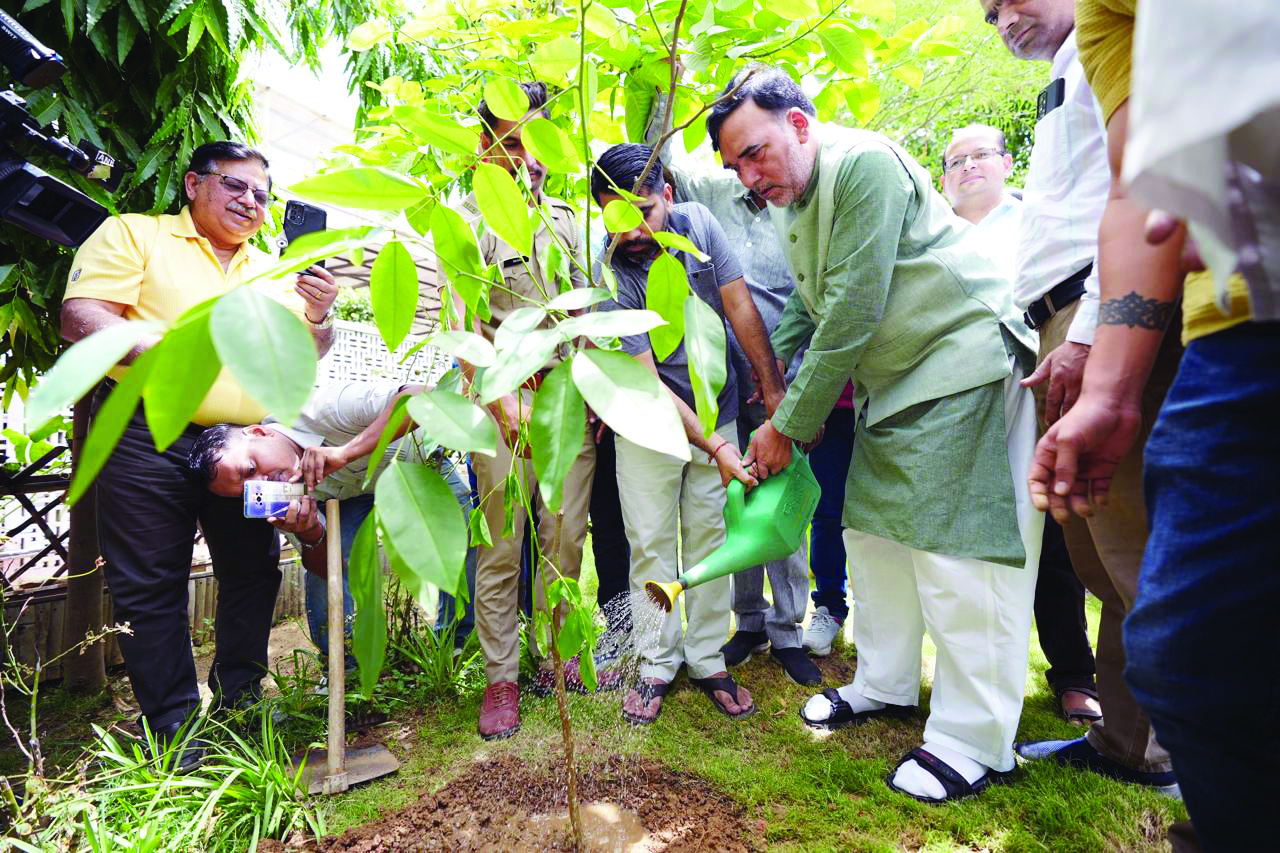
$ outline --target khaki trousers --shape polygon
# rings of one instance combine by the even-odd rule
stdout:
[[[724,542],[725,530],[723,515],[726,493],[715,462],[708,462],[707,453],[690,444],[691,463],[637,445],[620,436],[616,437],[618,486],[626,533],[631,546],[630,588],[638,595],[648,580],[673,581]],[[726,670],[721,649],[729,631],[730,579],[727,575],[687,590],[682,596],[689,626],[683,627],[679,603],[665,617],[657,633],[639,639],[640,675],[671,682],[684,663],[691,678],[704,678]],[[717,433],[736,445],[736,430],[732,423],[719,427]]]
[[[486,676],[488,683],[519,680],[519,646],[518,622],[521,551],[528,516],[523,504],[513,495],[512,534],[504,537],[504,497],[511,474],[531,506],[536,501],[539,516],[537,560],[534,581],[536,611],[546,610],[545,587],[557,578],[556,568],[563,577],[579,578],[595,461],[595,446],[589,429],[584,433],[583,445],[565,481],[560,514],[553,513],[541,499],[530,459],[518,459],[513,469],[511,452],[500,439],[496,457],[473,454],[471,458],[480,502],[494,545],[478,548],[474,606],[476,630],[486,661]],[[536,654],[537,645],[531,634],[530,643]],[[526,404],[533,396],[525,390]]]
[[[1130,768],[1145,772],[1165,772],[1172,769],[1169,754],[1157,741],[1148,719],[1123,681],[1125,658],[1121,626],[1136,597],[1139,573],[1148,535],[1147,514],[1143,493],[1143,449],[1160,407],[1176,373],[1182,352],[1178,333],[1181,323],[1178,315],[1166,333],[1144,393],[1142,404],[1143,425],[1133,448],[1122,461],[1113,478],[1108,505],[1097,509],[1090,520],[1074,519],[1062,527],[1074,568],[1083,585],[1103,603],[1096,654],[1097,684],[1104,719],[1091,725],[1086,739],[1100,753]],[[1078,305],[1078,301],[1052,317],[1040,330],[1040,361],[1063,342]],[[1035,389],[1042,431],[1046,386],[1042,384]]]

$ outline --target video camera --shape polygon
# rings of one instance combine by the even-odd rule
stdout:
[[[124,171],[110,155],[85,141],[74,147],[65,137],[55,137],[29,114],[25,101],[11,89],[0,90],[0,217],[37,236],[70,247],[79,246],[107,217],[109,211],[90,197],[27,162],[9,143],[21,142],[59,158],[70,169],[115,191],[118,187]],[[0,60],[20,84],[39,89],[57,80],[66,70],[61,57],[34,38],[11,16],[0,9]]]

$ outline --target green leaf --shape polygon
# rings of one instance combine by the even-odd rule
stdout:
[[[298,415],[310,394],[315,376],[316,350],[312,338],[299,319],[278,302],[250,287],[240,287],[218,300],[212,311],[211,330],[218,355],[247,393],[281,422],[290,425]]]
[[[908,64],[895,67],[889,72],[895,77],[907,85],[910,89],[917,89],[922,85],[924,77],[923,69],[915,65]]]
[[[557,649],[561,658],[567,660],[577,654],[583,644],[585,637],[582,621],[584,610],[574,609],[567,615],[557,634]]]
[[[408,423],[409,417],[406,412],[407,404],[410,398],[406,395],[397,398],[389,414],[388,420],[373,451],[369,457],[371,464],[368,466],[362,488],[367,489],[373,480],[377,472],[388,447],[402,427]]]
[[[580,310],[610,299],[611,295],[608,290],[601,288],[589,288],[575,288],[558,295],[546,304],[546,310],[566,312],[576,310]]]
[[[406,209],[404,213],[406,219],[420,236],[427,236],[430,231],[431,216],[437,203],[434,198],[427,197]]]
[[[415,422],[423,427],[432,438],[444,446],[463,452],[479,453],[491,457],[495,456],[498,437],[495,423],[485,412],[465,397],[449,391],[435,390],[416,395],[408,402],[408,412]]]
[[[581,163],[580,155],[569,136],[549,119],[537,117],[525,124],[522,133],[522,139],[525,146],[536,159],[551,171],[571,175],[579,170]]]
[[[150,371],[143,393],[147,422],[158,452],[162,452],[182,435],[220,373],[221,365],[210,332],[210,313],[214,302],[210,301],[191,312],[168,332],[155,348],[158,353],[156,363]]]
[[[695,401],[695,408],[705,437],[709,437],[716,427],[718,416],[718,396],[727,381],[726,348],[727,344],[724,322],[714,309],[696,295],[690,294],[685,303],[685,346],[688,359],[688,368]]]
[[[530,109],[528,97],[519,85],[508,79],[501,77],[493,77],[484,86],[484,100],[488,108],[497,118],[517,123]]]
[[[534,305],[526,305],[509,313],[499,326],[494,335],[494,346],[500,351],[514,346],[523,335],[536,329],[545,321],[548,315],[544,308]]]
[[[371,210],[399,211],[421,200],[427,191],[414,179],[381,167],[355,167],[337,170],[303,180],[291,186],[290,190],[299,196],[340,206]]]
[[[190,56],[198,44],[205,30],[206,23],[203,14],[193,14],[188,26],[187,35],[186,56]]]
[[[571,72],[575,69],[578,63],[580,49],[577,40],[566,35],[539,46],[531,58],[531,63],[537,78],[545,82],[560,83],[568,83]]]
[[[707,116],[705,112],[694,119],[682,132],[682,140],[687,152],[693,152],[707,136],[706,130]]]
[[[387,537],[386,543],[397,558],[393,564],[406,588],[415,595],[428,583],[445,590],[457,589],[463,571],[467,545],[467,528],[461,510],[449,486],[437,471],[430,466],[396,460],[380,476],[375,491],[375,506],[379,521]]]
[[[556,353],[561,337],[555,330],[535,329],[524,334],[509,347],[499,347],[495,363],[485,371],[480,380],[480,403],[487,404],[513,391],[536,371],[543,368],[547,362]]]
[[[442,203],[431,213],[431,231],[439,268],[444,273],[470,310],[477,313],[482,291],[481,279],[485,276],[486,267],[482,260],[474,231],[461,215]]]
[[[621,198],[617,198],[611,201],[604,207],[603,216],[605,226],[610,234],[626,233],[638,227],[644,220],[642,212],[634,204]]]
[[[364,22],[353,28],[347,37],[347,48],[355,52],[362,52],[390,39],[392,32],[391,24],[386,19],[374,19]]]
[[[647,275],[646,292],[646,307],[660,316],[668,324],[650,332],[650,342],[657,360],[662,361],[670,357],[678,348],[684,336],[684,302],[690,291],[685,267],[671,254],[663,252],[651,265]]]
[[[704,264],[710,260],[710,256],[697,247],[692,241],[682,235],[672,232],[661,231],[653,233],[653,237],[657,243],[665,248],[685,252],[691,255]]]
[[[590,349],[577,352],[572,358],[572,375],[575,385],[587,403],[617,434],[638,445],[688,462],[691,458],[688,440],[671,395],[655,373],[631,357],[619,352]]]
[[[443,116],[420,107],[408,106],[397,106],[391,110],[391,118],[405,129],[418,137],[422,141],[444,151],[462,155],[474,155],[479,147],[479,133],[475,129],[459,125],[455,118]]]
[[[861,39],[851,30],[842,26],[829,26],[819,31],[818,35],[826,51],[827,56],[834,65],[842,71],[859,76],[866,76],[868,68]]]
[[[133,15],[125,13],[123,9],[118,16],[117,33],[117,52],[116,57],[117,65],[123,65],[139,33],[140,29]]]
[[[594,656],[594,637],[584,644],[585,645],[580,654],[579,665],[581,678],[588,694],[594,694],[598,688],[598,680]]]
[[[351,548],[348,563],[348,584],[355,608],[352,630],[352,651],[358,664],[361,694],[371,697],[384,663],[387,643],[387,618],[383,598],[384,583],[381,562],[378,558],[376,516],[367,516],[358,529]]]
[[[572,382],[571,363],[562,363],[547,374],[537,392],[532,407],[530,429],[533,463],[542,497],[552,512],[559,512],[562,502],[564,481],[585,444],[586,416],[583,398]]]
[[[478,368],[490,367],[496,359],[497,354],[492,344],[481,335],[465,331],[453,330],[436,332],[429,340],[430,344]]]
[[[557,327],[557,331],[566,338],[585,336],[598,338],[634,335],[648,333],[666,323],[657,313],[649,310],[631,309],[609,311],[598,311],[567,319],[561,322]]]
[[[118,382],[95,414],[90,430],[80,451],[67,495],[67,505],[74,506],[92,484],[111,454],[137,409],[149,372],[156,363],[156,349],[150,349],[143,353],[129,368],[123,379]]]
[[[401,344],[412,328],[419,297],[418,270],[408,250],[398,241],[391,241],[384,246],[375,259],[370,273],[370,294],[375,323],[389,351],[393,351]]]
[[[490,530],[482,508],[476,507],[470,513],[468,525],[471,547],[491,547],[493,543]]]
[[[27,399],[25,421],[28,432],[33,432],[84,396],[113,367],[146,336],[160,331],[154,324],[139,322],[112,323],[76,343],[63,353],[54,366],[35,388]]]
[[[476,164],[473,182],[476,203],[487,227],[519,253],[527,257],[532,255],[533,227],[525,199],[514,179],[504,169],[489,163],[481,162]]]
[[[355,250],[381,235],[382,229],[371,226],[361,226],[352,228],[320,231],[301,236],[288,245],[278,262],[245,281],[245,285],[264,280],[274,280],[307,269],[317,261]]]

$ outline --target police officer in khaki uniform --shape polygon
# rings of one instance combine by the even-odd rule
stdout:
[[[479,716],[478,730],[484,739],[508,738],[519,730],[519,666],[518,597],[522,545],[527,517],[522,507],[516,506],[510,536],[504,536],[504,493],[510,474],[520,477],[529,500],[538,500],[540,550],[552,556],[558,529],[559,553],[551,557],[563,575],[576,578],[580,570],[596,452],[589,429],[584,431],[582,448],[565,481],[559,520],[541,501],[530,458],[511,459],[520,427],[529,421],[533,397],[544,376],[568,354],[563,347],[518,390],[487,405],[502,437],[496,457],[471,456],[478,494],[494,544],[478,549],[475,597],[476,630],[486,659],[487,686]],[[523,166],[534,196],[547,211],[552,230],[543,225],[534,236],[532,257],[526,257],[486,229],[478,243],[485,264],[497,264],[503,272],[502,287],[494,286],[489,295],[490,321],[476,321],[477,331],[492,340],[498,326],[514,311],[524,306],[545,304],[557,291],[556,283],[543,281],[543,262],[557,241],[566,258],[582,258],[581,236],[574,212],[565,203],[541,195],[546,169],[524,148],[521,125],[495,117],[483,102],[477,112],[489,132],[481,132],[480,144],[485,158],[517,176]],[[545,115],[546,88],[540,84],[520,84],[529,100],[530,113]],[[573,287],[587,286],[580,264],[569,262],[569,274]],[[475,223],[481,216],[473,194],[463,202],[464,214]],[[545,609],[543,581],[535,580],[535,608]],[[470,379],[474,368],[464,362],[461,368]],[[548,674],[540,672],[538,683],[551,684]],[[571,667],[569,681],[581,678]],[[464,308],[454,294],[460,316]],[[552,321],[545,318],[541,327],[551,327]]]

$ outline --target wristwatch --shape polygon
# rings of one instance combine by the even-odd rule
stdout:
[[[302,539],[299,534],[298,541],[304,554],[322,545],[325,541],[327,532],[323,522],[319,524],[321,531],[321,536],[314,542],[309,543]]]
[[[304,318],[309,325],[314,329],[320,330],[324,330],[332,328],[333,322],[333,308],[331,306],[319,322],[311,321],[304,311]]]

